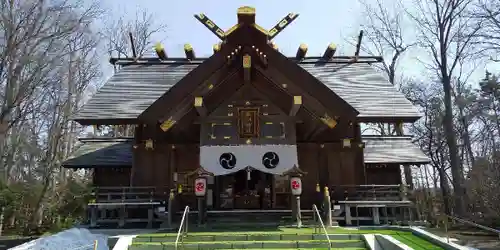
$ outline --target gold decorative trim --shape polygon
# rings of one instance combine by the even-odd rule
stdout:
[[[242,6],[237,9],[237,14],[248,15],[255,15],[256,13],[256,9],[254,7],[248,6]]]
[[[245,69],[249,69],[251,66],[251,56],[247,54],[243,56],[243,68]]]
[[[320,117],[320,120],[324,123],[330,128],[332,129],[336,127],[337,123],[337,121],[329,116],[328,114],[323,115],[325,116]]]
[[[163,122],[160,126],[161,129],[165,132],[169,130],[171,128],[176,124],[176,121],[171,118],[173,117],[170,117],[170,118]]]
[[[225,32],[225,35],[226,37],[236,30],[236,29],[240,27],[240,26],[241,25],[237,24],[233,26]]]

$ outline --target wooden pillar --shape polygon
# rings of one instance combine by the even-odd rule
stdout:
[[[154,215],[152,214],[154,214],[153,211],[154,211],[152,207],[148,209],[148,221],[147,228],[152,228],[153,224]]]
[[[136,170],[138,166],[139,168],[139,160],[138,156],[141,149],[139,148],[141,143],[143,134],[144,126],[143,124],[138,124],[135,128],[133,151],[132,154],[133,159],[133,163],[132,167],[130,171],[130,181],[129,185],[134,187],[136,175]]]
[[[373,221],[375,225],[380,225],[380,220],[379,207],[375,206],[376,207],[372,207],[372,211]],[[358,216],[359,218],[359,215]]]
[[[125,226],[127,214],[126,207],[123,205],[122,205],[119,210],[120,211],[119,214],[119,222],[118,227],[120,227],[120,228]]]
[[[344,207],[345,205],[345,215],[346,225],[351,226],[352,224],[351,208],[349,204],[345,204]]]
[[[97,226],[97,215],[98,209],[97,211],[97,206],[91,206],[89,207],[90,209],[90,227],[92,228]]]
[[[274,209],[276,206],[276,199],[275,182],[275,175],[272,175],[271,180],[271,196],[272,202],[271,200],[272,204],[271,207]]]

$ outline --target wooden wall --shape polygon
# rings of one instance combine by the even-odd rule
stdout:
[[[137,186],[155,186],[160,193],[167,195],[170,189],[177,189],[178,185],[181,184],[184,192],[192,192],[192,180],[188,180],[185,175],[199,168],[199,144],[194,144],[174,145],[170,144],[156,143],[153,150],[142,147],[134,150],[134,164],[132,174],[132,185]],[[174,182],[174,173],[178,173],[177,182]]]
[[[130,178],[131,168],[125,168],[127,167],[119,168],[101,167],[99,168],[94,168],[93,178],[93,182],[95,186],[104,187],[125,187],[130,185]]]
[[[402,183],[401,173],[399,164],[367,164],[365,168],[366,168],[366,174],[367,184],[386,185],[396,185]]]

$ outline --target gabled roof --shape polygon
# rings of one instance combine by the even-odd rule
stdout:
[[[95,121],[116,120],[126,120],[135,121],[139,115],[146,109],[156,100],[196,67],[199,65],[195,63],[187,63],[185,60],[180,63],[165,64],[159,65],[144,64],[124,66],[107,81],[104,86],[99,89],[77,114],[73,115],[74,120],[83,124],[99,124]]]
[[[421,115],[409,100],[391,84],[372,65],[363,63],[347,64],[319,63],[305,63],[308,61],[298,64],[319,80],[352,106],[360,113],[358,116],[361,120],[372,117],[393,118],[406,118],[404,120],[420,117]]]
[[[147,63],[124,66],[109,80],[73,118],[78,122],[89,125],[106,122],[110,124],[121,122],[110,122],[110,120],[120,121],[126,120],[132,122],[155,101],[185,76],[206,59],[199,59],[188,63],[185,59],[173,60],[169,62],[159,63]],[[394,118],[411,122],[416,120],[421,116],[412,104],[371,65],[367,63],[346,63],[342,61],[332,61],[326,62],[316,58],[309,58],[299,62],[293,58],[289,58],[319,80],[358,111],[361,120],[372,117],[385,118],[389,119]]]
[[[373,164],[377,163],[382,164],[392,163],[407,164],[426,164],[430,162],[429,157],[425,155],[419,147],[412,143],[412,138],[408,136],[389,136],[385,137],[377,136],[363,136],[362,139],[365,144],[364,155],[364,161],[368,164]]]

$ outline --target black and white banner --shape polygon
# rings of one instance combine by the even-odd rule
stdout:
[[[260,171],[272,174],[281,174],[292,168],[296,165],[298,167],[297,149],[296,145],[241,145],[237,146],[202,146],[200,149],[200,164],[205,170],[214,174],[215,175],[224,175],[236,172],[249,166]]]

